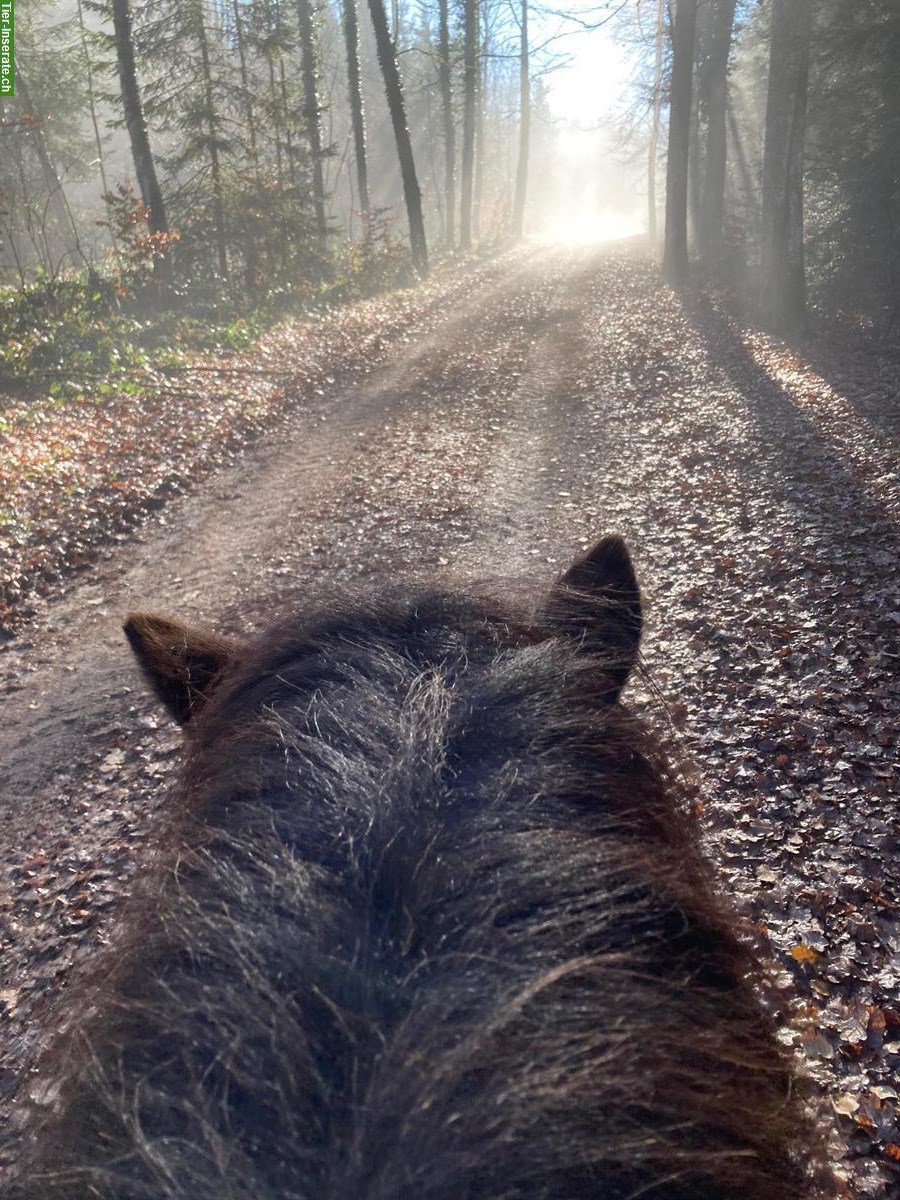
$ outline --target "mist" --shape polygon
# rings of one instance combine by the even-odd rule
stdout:
[[[11,1199],[269,1197],[671,1196],[686,1200],[897,1200],[900,1157],[897,580],[900,576],[900,11],[897,0],[584,0],[560,10],[513,0],[45,0],[0,1],[0,830],[5,877],[0,907],[0,1192]]]

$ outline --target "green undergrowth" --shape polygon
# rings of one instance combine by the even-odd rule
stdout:
[[[329,279],[249,296],[239,285],[220,282],[178,284],[161,295],[152,280],[126,281],[114,270],[106,277],[93,270],[56,278],[40,274],[24,287],[0,289],[0,414],[4,397],[101,399],[110,393],[139,393],[147,389],[150,372],[186,365],[195,354],[250,351],[262,333],[286,318],[311,318],[336,305],[350,303],[413,282],[407,254],[395,247],[373,256],[351,243],[334,253]]]

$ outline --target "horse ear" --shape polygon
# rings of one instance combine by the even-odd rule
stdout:
[[[183,725],[190,721],[201,707],[215,678],[233,655],[236,645],[229,639],[193,628],[179,621],[151,613],[130,613],[125,621],[124,632],[143,672],[156,694],[178,723]]]
[[[598,656],[602,663],[603,674],[610,682],[605,698],[611,703],[615,702],[637,660],[643,620],[640,592],[632,561],[625,542],[619,536],[606,536],[576,561],[555,583],[545,606],[545,619],[568,635],[580,639],[586,650]]]

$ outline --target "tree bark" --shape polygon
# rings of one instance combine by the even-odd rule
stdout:
[[[708,101],[706,166],[700,237],[701,254],[708,265],[714,265],[721,257],[723,245],[724,204],[727,155],[727,72],[735,9],[735,0],[716,0],[714,12],[710,57],[708,68]]]
[[[347,61],[348,91],[354,147],[358,188],[359,208],[364,213],[368,213],[370,209],[362,88],[360,80],[359,35],[356,0],[343,0],[343,28]]]
[[[513,233],[516,238],[522,238],[524,231],[524,219],[527,191],[528,167],[530,136],[530,91],[528,31],[528,0],[522,0],[521,9],[520,44],[520,114],[519,145],[514,200],[513,223]]]
[[[662,73],[663,50],[665,34],[666,0],[658,0],[654,55],[653,88],[651,106],[651,125],[648,149],[648,238],[652,246],[656,246],[658,239],[658,232],[656,179],[663,84]]]
[[[449,0],[439,0],[439,84],[441,96],[444,142],[444,185],[446,216],[445,239],[447,248],[452,251],[455,243],[455,131],[452,96],[449,24]]]
[[[404,98],[395,47],[390,35],[383,0],[367,0],[374,32],[378,57],[384,81],[387,101],[397,149],[409,226],[411,251],[414,266],[421,275],[428,274],[428,257],[420,191],[406,117]]]
[[[762,239],[762,317],[770,327],[779,331],[788,331],[802,322],[806,314],[806,296],[803,233],[803,168],[809,55],[812,13],[811,0],[773,0],[763,171]]]
[[[143,203],[148,212],[147,224],[151,233],[169,234],[167,215],[151,149],[139,88],[136,71],[129,0],[112,0],[112,8],[118,72],[127,129],[138,183]],[[171,266],[167,256],[154,260],[154,274],[161,283],[171,283]]]
[[[478,43],[478,0],[464,0],[464,98],[461,182],[460,245],[463,251],[470,251],[472,244],[472,220],[476,108]]]
[[[311,0],[297,0],[298,25],[300,38],[301,69],[304,97],[303,113],[306,125],[313,171],[313,196],[316,230],[321,248],[325,249],[327,234],[322,142],[320,120],[320,109],[317,92],[316,48]]]
[[[677,0],[674,19],[674,47],[671,89],[666,190],[666,218],[663,268],[667,279],[675,286],[681,286],[686,281],[689,267],[687,240],[688,167],[690,142],[692,81],[698,0]]]

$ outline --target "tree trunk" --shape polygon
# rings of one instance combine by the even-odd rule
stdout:
[[[367,214],[370,209],[363,106],[363,98],[360,80],[359,35],[356,0],[343,0],[343,29],[346,49],[349,102],[353,135],[360,211]]]
[[[316,48],[311,0],[297,0],[298,24],[300,38],[301,64],[304,98],[303,114],[305,119],[313,169],[313,195],[316,229],[321,248],[325,249],[327,233],[323,160],[319,105],[317,91]]]
[[[720,259],[723,246],[724,205],[727,153],[727,72],[735,9],[735,0],[716,0],[713,16],[713,25],[708,73],[708,95],[706,169],[701,223],[699,233],[701,254],[708,265],[713,265]]]
[[[663,268],[667,279],[675,286],[681,286],[686,281],[689,267],[687,240],[688,167],[690,142],[692,81],[697,9],[698,0],[677,0],[674,19],[674,45],[671,90],[666,191],[666,218]]]
[[[112,7],[118,71],[126,124],[142,201],[148,212],[147,224],[151,233],[169,234],[169,229],[166,212],[152,154],[136,73],[129,0],[112,0]],[[171,282],[171,266],[167,256],[154,260],[154,273],[158,281],[167,284]]]
[[[258,192],[260,184],[259,159],[254,98],[250,85],[244,36],[239,0],[232,1],[235,43],[238,54],[244,110],[249,141],[249,156],[254,180]],[[245,261],[245,284],[248,291],[255,291],[260,285],[259,259],[255,229],[255,221],[245,221],[244,257]]]
[[[31,140],[38,158],[48,195],[48,199],[59,226],[59,234],[64,244],[69,232],[73,235],[75,248],[80,250],[79,234],[63,186],[52,160],[45,140],[41,117],[35,110],[27,83],[20,65],[17,61],[16,82],[20,97],[26,110],[32,114],[35,123],[31,126]],[[51,248],[47,242],[48,256]]]
[[[390,36],[383,0],[367,0],[374,32],[378,57],[384,81],[386,96],[396,143],[409,225],[412,260],[417,271],[422,275],[428,274],[428,258],[421,197],[406,117],[403,93],[395,47]]]
[[[771,328],[784,332],[802,323],[806,313],[806,298],[803,239],[803,166],[809,54],[812,13],[811,0],[773,0],[763,170],[762,241],[762,316]]]
[[[449,0],[439,0],[439,82],[442,109],[444,140],[444,185],[446,216],[445,239],[447,248],[452,251],[455,243],[455,131],[452,96],[449,24]]]
[[[258,142],[254,104],[254,94],[250,86],[239,0],[233,0],[233,12],[235,35],[235,42],[238,54],[245,114],[249,143],[250,159],[255,181],[259,184],[259,165]]]
[[[104,199],[109,193],[109,188],[106,175],[104,157],[94,92],[93,75],[93,70],[83,12],[82,0],[77,0],[77,12],[81,42],[84,57],[88,94],[89,107],[97,155],[97,159]]]
[[[689,246],[697,246],[700,234],[702,197],[703,193],[703,166],[701,148],[701,97],[704,85],[705,63],[694,61],[694,85],[692,89],[692,100],[688,170],[688,228]]]
[[[463,251],[470,251],[472,244],[472,220],[477,78],[478,38],[478,0],[464,0],[464,101],[461,182],[460,246]]]
[[[228,279],[227,235],[225,221],[223,186],[218,139],[218,119],[216,114],[209,49],[203,11],[202,0],[196,0],[197,37],[201,58],[211,176],[213,189],[213,214],[219,271],[221,279]]]
[[[274,60],[269,54],[266,59],[268,68],[269,82],[269,104],[274,130],[274,143],[276,162],[276,173],[279,194],[284,191],[284,178],[282,154],[282,133],[283,101],[280,103],[275,73]]]
[[[520,112],[519,149],[516,176],[513,217],[513,233],[516,238],[522,238],[524,231],[524,219],[527,190],[528,166],[530,135],[530,92],[528,32],[528,0],[522,0],[521,8],[519,80],[520,88]]]
[[[278,69],[278,76],[282,111],[285,117],[284,130],[285,149],[288,167],[288,176],[291,188],[295,190],[297,185],[296,168],[296,156],[294,151],[290,117],[290,99],[287,86],[284,58],[279,56]]]
[[[474,155],[474,192],[473,199],[472,232],[473,239],[477,241],[481,236],[481,220],[484,180],[486,134],[485,101],[487,92],[488,36],[486,32],[481,44],[476,76],[476,88],[475,105],[476,121]]]
[[[654,58],[654,67],[650,135],[648,149],[648,237],[652,247],[657,245],[658,232],[656,178],[663,84],[662,73],[663,51],[665,32],[666,0],[658,0]]]

